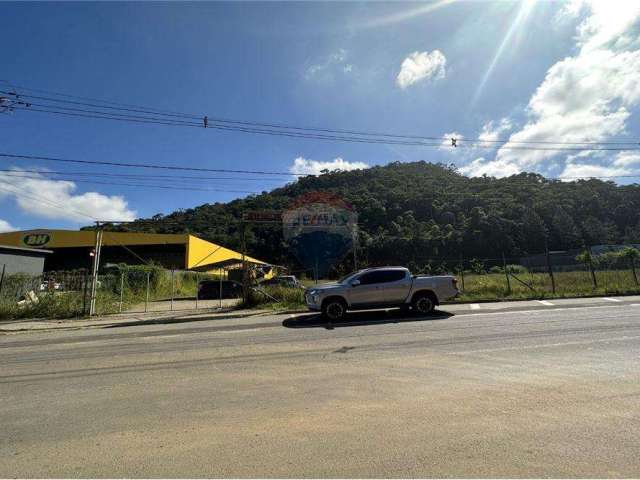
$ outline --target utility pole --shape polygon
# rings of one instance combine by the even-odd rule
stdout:
[[[246,257],[245,253],[246,249],[246,225],[243,219],[240,224],[241,232],[241,249],[242,271],[242,280],[243,302],[246,304],[248,300],[248,277]]]
[[[504,252],[502,252],[503,267],[505,275],[507,286],[507,295],[511,295],[511,287],[508,269]]]
[[[593,286],[594,290],[598,288],[598,286],[592,259],[592,254],[591,247],[589,246],[586,251],[587,251],[587,255],[588,265],[592,279]]]
[[[555,280],[551,263],[550,258],[550,253],[548,247],[548,241],[546,235],[545,238],[545,251],[547,267],[548,273],[550,277],[552,289],[552,293],[555,295],[556,293],[556,289]]]
[[[96,221],[96,234],[93,263],[91,287],[90,308],[89,315],[92,316],[96,314],[96,300],[97,292],[98,274],[100,262],[100,257],[103,239],[103,231],[99,221]]]
[[[2,291],[2,286],[4,281],[6,265],[7,264],[3,264],[2,272],[0,276],[0,296]],[[635,269],[634,271],[634,277],[635,275]],[[636,282],[637,284],[637,279]]]
[[[358,241],[357,232],[357,226],[354,226],[353,237],[353,255],[354,267],[354,271],[358,270],[357,249],[357,239]]]

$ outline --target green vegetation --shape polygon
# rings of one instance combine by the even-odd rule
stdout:
[[[528,173],[498,179],[490,177],[467,178],[451,166],[422,162],[397,163],[349,172],[331,172],[317,176],[307,176],[280,188],[227,203],[209,204],[110,228],[125,231],[172,233],[190,233],[234,249],[240,249],[240,218],[247,211],[282,211],[292,207],[297,197],[312,192],[332,193],[353,206],[359,217],[358,257],[360,265],[405,265],[415,273],[434,274],[465,271],[465,289],[462,299],[539,298],[552,296],[551,280],[547,273],[532,272],[517,264],[519,257],[544,252],[546,243],[551,251],[583,249],[585,245],[640,243],[640,185],[619,185],[595,179],[563,182]],[[595,256],[586,251],[576,257],[575,265],[559,265],[555,271],[556,295],[563,296],[639,292],[636,268],[640,253],[635,248]],[[246,236],[247,249],[250,254],[296,271],[301,269],[284,240],[280,224],[258,224],[249,226]],[[158,267],[119,267],[126,272],[124,307],[145,302],[147,272],[150,276],[150,300],[169,298],[171,294],[170,277]],[[118,311],[120,299],[120,269],[106,276],[100,289],[98,312],[103,313]],[[182,274],[175,281],[175,297],[194,297],[196,288],[195,274]],[[76,312],[78,303],[71,291],[46,300],[55,316],[61,304],[68,303],[70,312]],[[271,304],[288,307],[301,301],[301,292],[291,293],[280,291],[271,295],[283,301]],[[349,255],[329,273],[334,278],[353,270],[353,257]],[[264,304],[268,296],[256,294],[260,297],[249,302]],[[510,290],[506,282],[504,262],[510,279]],[[8,310],[15,311],[14,301]],[[20,315],[29,316],[23,308]]]
[[[96,311],[99,315],[117,313],[121,310],[125,311],[136,305],[143,304],[147,298],[147,276],[149,287],[148,301],[169,300],[173,294],[173,299],[195,298],[197,291],[197,281],[216,277],[209,275],[178,271],[174,272],[173,279],[170,272],[157,265],[145,266],[133,266],[121,265],[100,276],[96,297]],[[64,285],[63,291],[39,291],[44,278],[21,275],[12,275],[4,277],[0,299],[0,319],[41,318],[77,318],[85,316],[89,308],[90,291],[85,292],[84,282],[88,280],[83,273],[56,272],[53,276]],[[32,292],[35,301],[28,298],[28,292]]]
[[[450,166],[416,162],[400,163],[349,172],[337,172],[305,177],[278,189],[226,203],[208,204],[117,227],[122,230],[170,233],[188,232],[229,247],[240,249],[239,220],[246,211],[286,210],[298,196],[309,192],[320,191],[335,194],[351,204],[357,213],[360,231],[358,253],[361,265],[402,264],[417,272],[453,271],[463,254],[467,270],[469,259],[476,258],[476,271],[502,265],[502,253],[510,264],[519,256],[544,252],[546,237],[550,251],[577,249],[585,245],[635,243],[640,241],[640,185],[621,186],[595,179],[569,182],[547,179],[539,175],[526,173],[499,179],[489,177],[467,178]],[[248,250],[252,255],[295,270],[300,269],[283,239],[281,225],[260,224],[251,226],[246,237]],[[348,255],[332,274],[336,277],[354,267]]]
[[[292,288],[280,286],[267,286],[257,289],[250,290],[247,301],[241,305],[245,308],[270,308],[276,310],[286,310],[303,308],[305,306],[304,299],[304,290],[299,288]]]
[[[556,285],[556,295],[552,293],[551,279],[547,273],[532,273],[516,276],[529,286],[524,285],[511,277],[510,282],[511,291],[509,292],[504,274],[465,274],[465,287],[459,300],[464,301],[502,299],[532,299],[566,297],[587,296],[592,295],[640,293],[640,287],[635,283],[631,270],[603,270],[595,272],[598,287],[594,288],[591,276],[588,271],[555,272],[554,276]]]

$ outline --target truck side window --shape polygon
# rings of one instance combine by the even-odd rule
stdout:
[[[382,283],[393,282],[401,280],[405,278],[405,272],[401,270],[380,270],[376,271],[367,273],[360,277],[360,281],[362,285]]]
[[[373,284],[382,283],[386,281],[384,271],[375,271],[366,273],[360,277],[360,281],[361,285],[366,285]]]
[[[384,272],[386,276],[385,282],[392,282],[399,281],[405,279],[406,275],[405,271],[399,270],[389,270]]]

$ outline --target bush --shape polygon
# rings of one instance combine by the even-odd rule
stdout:
[[[484,263],[480,260],[476,259],[472,259],[470,262],[470,268],[473,273],[480,274],[486,274],[486,271]]]

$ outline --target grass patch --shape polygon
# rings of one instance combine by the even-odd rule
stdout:
[[[281,286],[265,286],[258,289],[254,289],[250,290],[247,301],[240,305],[244,308],[269,308],[275,310],[288,310],[306,308],[304,300],[304,290],[299,288],[292,288]]]

